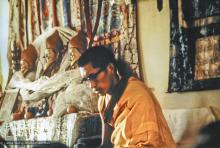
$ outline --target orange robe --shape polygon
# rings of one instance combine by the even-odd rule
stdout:
[[[176,146],[172,136],[169,128],[163,114],[160,106],[158,102],[150,90],[146,87],[144,83],[133,77],[128,79],[128,84],[124,92],[118,102],[114,108],[114,111],[112,119],[110,123],[114,128],[113,132],[111,136],[111,141],[115,148],[175,148]],[[99,102],[98,106],[100,112],[106,105],[107,100],[107,96],[99,97]]]

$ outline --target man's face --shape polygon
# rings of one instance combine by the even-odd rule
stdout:
[[[21,67],[20,72],[21,70],[22,74],[24,74],[29,71],[30,67],[30,65],[28,64],[29,63],[24,60],[22,58],[20,64]]]
[[[77,60],[78,60],[81,55],[79,51],[75,48],[73,47],[69,47],[68,50],[70,57],[70,61],[71,61],[70,65],[73,66]]]
[[[99,94],[102,95],[103,95],[109,92],[110,88],[112,87],[113,77],[113,73],[109,72],[108,67],[105,69],[95,68],[90,64],[83,65],[85,66],[79,68],[81,76],[85,81],[88,86],[93,89],[94,92]]]
[[[45,55],[46,65],[49,65],[55,62],[57,57],[57,55],[55,51],[53,50],[55,49],[46,49],[45,51]]]

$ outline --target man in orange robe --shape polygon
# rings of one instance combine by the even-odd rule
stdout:
[[[112,52],[107,48],[103,46],[98,46],[87,49],[81,56],[78,62],[80,68],[80,72],[82,77],[82,81],[86,82],[94,91],[100,95],[98,108],[100,113],[103,125],[102,142],[101,147],[106,148],[110,147],[121,148],[146,148],[175,148],[176,146],[159,104],[155,97],[142,81],[135,78],[129,66],[121,60],[116,60]]]

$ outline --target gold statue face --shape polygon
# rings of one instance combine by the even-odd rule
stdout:
[[[53,50],[55,49],[46,49],[45,52],[45,59],[46,63],[45,64],[45,68],[46,68],[56,61],[57,59],[57,53]]]
[[[31,68],[28,62],[22,59],[21,58],[20,64],[21,68],[20,71],[21,71],[23,75],[27,73],[30,69]]]
[[[70,65],[73,66],[79,58],[81,55],[81,53],[76,49],[78,48],[73,47],[69,47],[68,50],[70,57],[70,61],[71,61]]]

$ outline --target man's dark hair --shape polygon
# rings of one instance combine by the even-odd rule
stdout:
[[[95,46],[97,47],[92,47],[86,50],[81,56],[78,61],[78,66],[81,67],[85,66],[87,64],[91,64],[94,68],[98,68],[105,69],[111,62],[115,67],[115,71],[118,71],[121,77],[122,77],[118,84],[116,85],[112,91],[113,92],[111,101],[110,102],[109,107],[105,110],[103,114],[104,120],[105,123],[110,121],[112,118],[114,106],[115,106],[117,102],[120,98],[124,91],[127,85],[128,79],[129,77],[133,75],[132,69],[131,68],[127,63],[120,59],[118,59],[116,60],[112,51],[106,47],[102,46]]]
[[[112,50],[104,46],[95,46],[97,47],[92,47],[87,49],[81,56],[78,61],[78,66],[81,67],[87,64],[91,64],[94,68],[100,68],[104,69],[105,68],[111,63],[115,65],[116,67],[116,60],[112,51]]]
[[[121,59],[115,59],[113,51],[111,48],[108,48],[104,46],[98,46],[94,47],[91,47],[86,50],[81,56],[78,61],[78,66],[81,67],[87,64],[91,64],[94,68],[99,68],[104,69],[111,63],[115,66],[115,70],[119,70],[118,71],[122,77],[128,77],[132,75],[133,73],[133,72],[129,64],[125,62]]]

